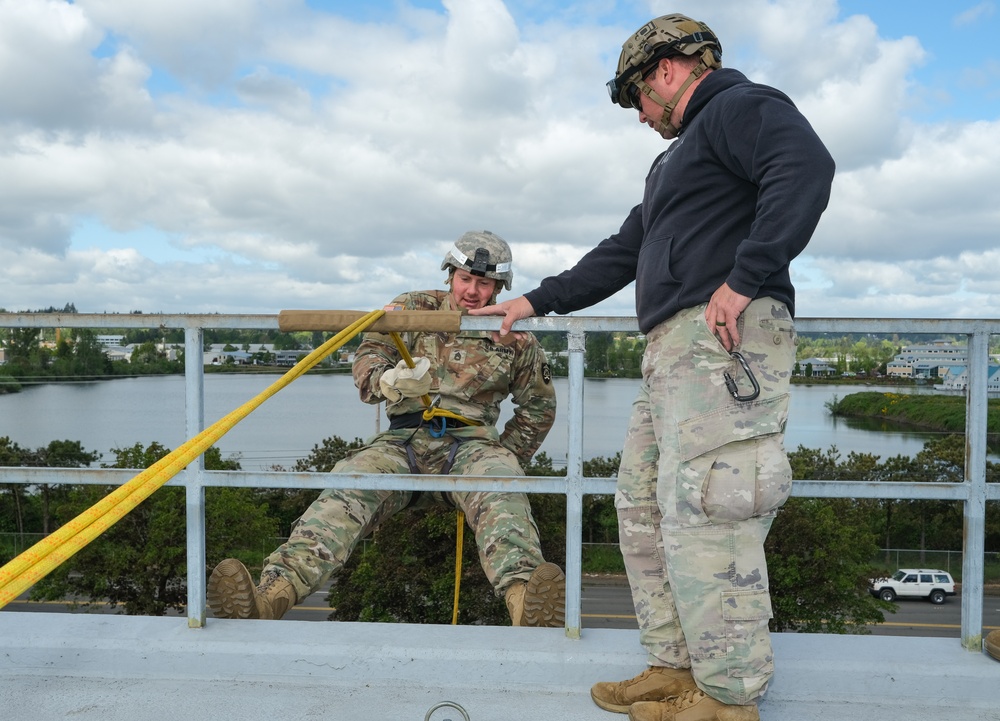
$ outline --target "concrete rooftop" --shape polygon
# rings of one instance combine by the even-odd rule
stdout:
[[[471,721],[523,721],[527,719],[613,721],[625,718],[596,708],[587,692],[594,681],[626,679],[645,668],[636,630],[584,629],[581,639],[568,639],[562,629],[280,621],[209,620],[203,629],[188,628],[186,619],[82,614],[5,612],[0,613],[0,704],[3,719],[97,721],[268,719],[422,720],[435,705],[448,701],[462,705]],[[764,721],[907,719],[914,721],[997,721],[1000,717],[1000,664],[984,654],[966,651],[956,639],[872,636],[777,634],[774,641],[778,671],[760,711]],[[461,721],[463,715],[452,707],[440,707],[430,717],[432,721]]]

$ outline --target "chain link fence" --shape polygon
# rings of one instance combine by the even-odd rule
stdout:
[[[0,534],[0,564],[5,563],[17,556],[44,538],[46,534],[38,533],[28,533],[4,532]]]
[[[917,568],[938,569],[948,571],[957,582],[961,582],[963,555],[961,551],[906,549],[882,549],[873,560],[873,564],[891,573],[900,568]],[[994,585],[1000,586],[1000,552],[984,552],[984,581],[987,586]]]
[[[888,576],[900,568],[920,568],[947,570],[957,582],[961,581],[963,562],[962,551],[907,549],[890,548],[880,550],[872,560],[872,566],[885,570]],[[584,572],[597,573],[625,573],[617,543],[585,543],[583,545],[583,562]],[[1000,595],[1000,552],[986,552],[984,556],[985,584],[997,586],[997,593],[992,595]]]
[[[963,565],[962,551],[887,548],[880,550],[872,560],[873,565],[886,571],[887,575],[900,568],[922,568],[946,570],[960,583]],[[625,573],[618,545],[614,543],[582,543],[583,573],[598,574]],[[45,534],[4,532],[0,536],[0,563],[15,557],[42,539]],[[990,595],[1000,595],[1000,552],[984,552],[984,581]],[[262,539],[260,547],[260,569],[270,553],[288,539],[282,537]],[[371,538],[360,541],[356,552],[361,553]],[[990,586],[996,587],[994,592],[990,592]]]

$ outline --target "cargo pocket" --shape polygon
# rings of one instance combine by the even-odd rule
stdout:
[[[690,513],[703,516],[708,522],[721,523],[744,520],[772,512],[786,501],[791,489],[791,468],[783,448],[781,435],[787,416],[788,394],[783,394],[769,399],[747,403],[733,404],[679,423],[680,459],[678,497],[682,516],[685,505]],[[690,518],[689,522],[698,524],[697,518]]]
[[[722,593],[723,618],[725,627],[727,645],[727,671],[729,676],[739,678],[765,676],[773,673],[773,652],[767,627],[769,620],[773,617],[771,602],[768,590],[727,591]]]

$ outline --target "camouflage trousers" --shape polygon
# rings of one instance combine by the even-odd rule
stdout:
[[[414,503],[415,507],[436,502],[450,504],[464,511],[467,525],[475,535],[481,566],[498,597],[516,580],[527,580],[535,568],[543,562],[538,533],[526,494],[491,492],[420,492],[415,500],[413,491],[357,490],[326,489],[295,523],[289,539],[268,557],[264,572],[275,570],[292,583],[299,601],[318,589],[345,564],[358,543],[385,520]],[[441,438],[433,438],[426,428],[394,430],[382,433],[369,440],[366,446],[339,462],[332,471],[346,473],[410,473],[405,444],[409,438],[419,473],[440,474],[457,439],[452,475],[504,476],[524,476],[516,456],[501,445],[495,428],[457,428]]]
[[[752,401],[736,401],[727,389],[725,373],[737,382],[740,395],[751,394],[751,385],[743,369],[722,346],[704,319],[705,304],[681,312],[650,331],[643,361],[643,381],[633,407],[619,471],[616,500],[621,545],[640,629],[640,640],[648,653],[651,666],[690,667],[699,687],[726,704],[746,704],[763,694],[774,670],[768,622],[772,614],[763,544],[775,514],[791,491],[791,470],[783,445],[790,377],[797,343],[792,319],[783,304],[765,298],[753,301],[739,319],[740,350],[760,386],[760,395]]]

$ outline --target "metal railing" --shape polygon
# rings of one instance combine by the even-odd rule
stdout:
[[[169,483],[186,488],[188,593],[188,626],[201,628],[206,620],[206,568],[205,487],[331,488],[396,490],[418,488],[422,490],[554,493],[566,495],[566,635],[579,638],[581,631],[581,567],[583,496],[614,493],[614,479],[583,477],[584,367],[585,334],[610,331],[639,332],[636,318],[606,317],[543,317],[518,322],[517,330],[566,332],[568,339],[568,398],[560,412],[568,415],[567,476],[509,478],[462,476],[205,471],[201,459]],[[984,569],[986,502],[1000,500],[1000,484],[986,484],[987,383],[989,335],[1000,334],[1000,320],[801,318],[795,322],[798,332],[927,334],[931,336],[958,335],[968,338],[969,389],[967,393],[965,479],[961,483],[795,480],[791,495],[802,497],[934,500],[962,501],[964,521],[961,643],[968,650],[981,652]],[[0,314],[0,328],[137,328],[184,329],[185,341],[186,435],[192,438],[204,428],[204,373],[202,352],[204,329],[278,329],[277,315],[41,314]],[[0,468],[0,483],[123,484],[135,474],[130,470],[92,469]],[[498,330],[499,318],[462,317],[463,330]]]

